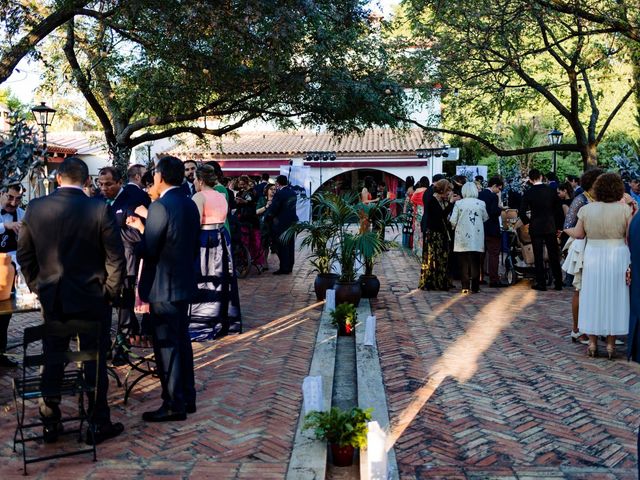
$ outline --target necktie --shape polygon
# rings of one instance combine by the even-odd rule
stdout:
[[[195,188],[194,184],[190,184],[190,189],[192,197],[195,193]]]
[[[108,206],[112,206],[114,202],[114,199],[108,199],[107,198],[106,203]]]

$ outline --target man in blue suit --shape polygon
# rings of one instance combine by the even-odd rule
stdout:
[[[272,274],[276,275],[285,274],[291,274],[294,262],[294,253],[295,238],[293,237],[286,243],[282,242],[280,238],[281,234],[298,221],[296,210],[297,196],[293,189],[289,186],[287,177],[283,175],[279,175],[276,180],[277,191],[273,198],[272,203],[265,213],[267,217],[272,219],[272,235],[273,235],[277,253],[280,263],[279,269]]]
[[[153,422],[185,420],[187,414],[196,412],[193,358],[193,354],[188,331],[188,306],[196,291],[196,261],[199,257],[199,243],[200,217],[195,203],[184,195],[180,187],[184,176],[184,164],[177,157],[167,156],[159,160],[155,170],[154,183],[160,193],[160,199],[150,205],[145,226],[137,216],[127,218],[127,224],[139,230],[142,236],[138,251],[144,260],[139,287],[139,293],[142,300],[150,303],[155,358],[162,389],[162,406],[156,410],[143,413],[143,420]]]

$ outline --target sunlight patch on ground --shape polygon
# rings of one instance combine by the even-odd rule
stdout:
[[[511,288],[504,291],[481,309],[466,332],[459,337],[455,341],[434,364],[425,378],[425,384],[414,392],[413,398],[408,405],[391,424],[387,445],[387,450],[391,448],[410,424],[445,378],[450,376],[461,382],[465,382],[472,378],[478,369],[479,357],[490,348],[502,331],[509,326],[519,313],[534,302],[536,297],[536,291],[526,291],[516,288]],[[457,296],[444,303],[435,310],[433,315],[437,315],[465,296]]]

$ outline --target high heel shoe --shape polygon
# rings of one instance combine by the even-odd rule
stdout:
[[[592,358],[596,358],[598,355],[597,349],[597,345],[590,344],[589,346],[588,344],[587,352],[588,356]]]
[[[608,359],[612,361],[615,356],[615,345],[610,345],[608,344],[606,348],[607,348]]]

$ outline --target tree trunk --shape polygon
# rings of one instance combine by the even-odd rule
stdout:
[[[116,144],[114,145],[109,145],[109,151],[113,167],[120,171],[122,175],[122,178],[126,181],[130,158],[132,150],[131,148],[125,145]]]
[[[583,170],[586,171],[598,167],[597,149],[597,145],[594,143],[588,143],[581,151],[583,162]]]
[[[637,125],[640,127],[640,44],[634,42],[631,46],[632,79],[634,90],[634,94],[636,102],[636,114],[635,116]]]

